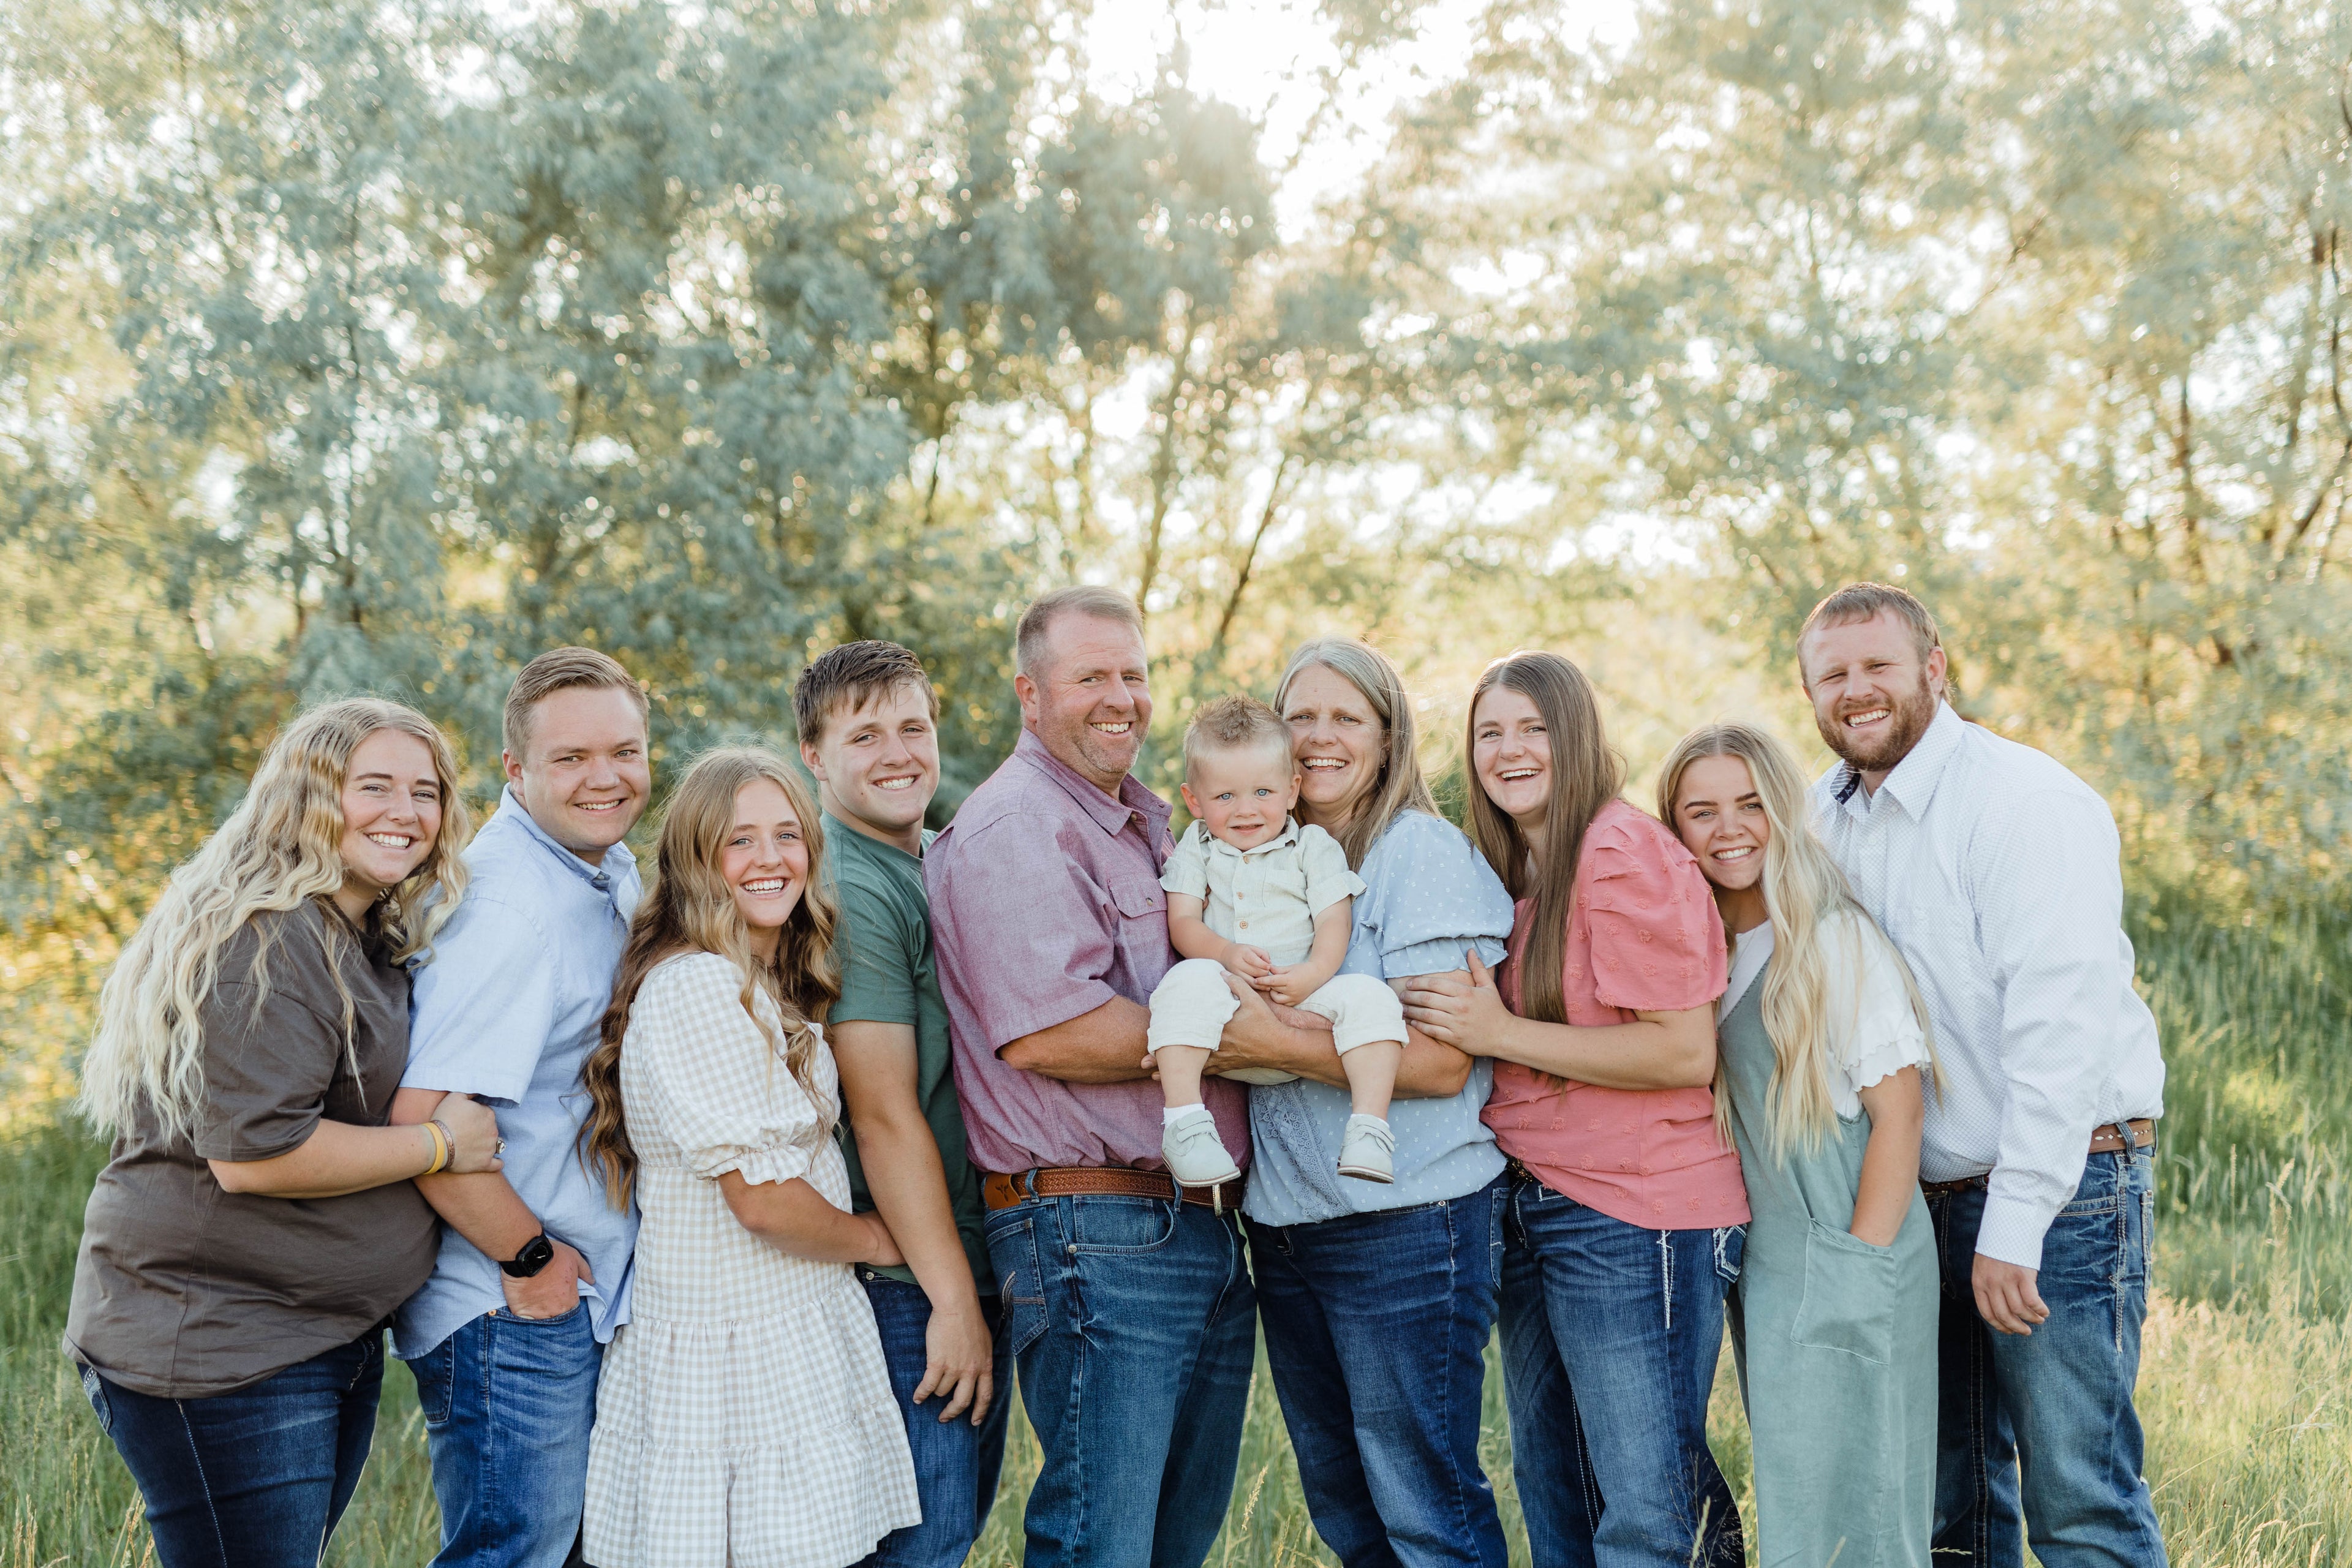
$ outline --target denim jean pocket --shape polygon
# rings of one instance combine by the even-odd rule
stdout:
[[[1509,1206],[1507,1190],[1498,1186],[1488,1188],[1490,1289],[1500,1294],[1507,1250],[1506,1215]]]
[[[1716,1228],[1712,1234],[1714,1265],[1717,1272],[1727,1287],[1737,1284],[1742,1272],[1747,1226],[1742,1225]]]
[[[1897,1271],[1894,1249],[1876,1247],[1817,1220],[1810,1222],[1806,1238],[1804,1288],[1790,1333],[1800,1344],[1847,1352],[1877,1365],[1892,1362]]]
[[[1044,1334],[1047,1326],[1046,1304],[1034,1220],[1025,1218],[1000,1225],[991,1222],[985,1235],[992,1270],[996,1276],[1010,1353],[1016,1357]]]
[[[91,1366],[85,1364],[80,1367],[80,1379],[85,1396],[90,1405],[103,1432],[111,1436],[112,1414],[104,1382]]]
[[[1080,1254],[1131,1254],[1153,1251],[1164,1247],[1174,1235],[1178,1222],[1178,1205],[1163,1198],[1087,1197],[1072,1205],[1072,1251]]]
[[[428,1429],[438,1429],[447,1423],[453,1400],[456,1354],[455,1334],[437,1347],[406,1363],[415,1381],[420,1410]]]

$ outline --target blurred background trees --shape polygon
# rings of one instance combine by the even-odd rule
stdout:
[[[1416,678],[1442,745],[1475,665],[1521,643],[1558,646],[1593,668],[1638,765],[1696,719],[1758,708],[1809,741],[1789,688],[1789,635],[1822,592],[1862,574],[1908,582],[1944,616],[1969,716],[2057,753],[2111,794],[2146,872],[2233,900],[2326,887],[2346,857],[2352,422],[2343,381],[2352,16],[2322,3],[1659,4],[1596,44],[1566,0],[1500,0],[1476,8],[1463,67],[1405,102],[1365,177],[1285,218],[1287,165],[1252,113],[1193,91],[1181,37],[1140,92],[1100,90],[1085,40],[1115,9],[1050,0],[459,5],[352,0],[64,0],[0,11],[0,1030],[73,993],[137,919],[157,880],[231,805],[274,725],[301,701],[358,688],[403,695],[459,730],[480,795],[494,787],[497,701],[520,662],[557,640],[606,647],[650,681],[669,759],[726,733],[789,737],[789,680],[809,654],[849,636],[894,636],[927,655],[947,697],[948,810],[1010,745],[1009,618],[1037,588],[1085,577],[1139,592],[1153,619],[1163,737],[1200,692],[1265,685],[1299,637],[1346,630],[1386,645]],[[1316,115],[1422,45],[1439,4],[1328,0]]]

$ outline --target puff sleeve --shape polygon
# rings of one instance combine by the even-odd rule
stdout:
[[[1490,967],[1503,962],[1513,922],[1514,906],[1500,879],[1461,831],[1447,821],[1422,811],[1402,810],[1365,858],[1361,878],[1366,889],[1354,909],[1355,935],[1345,969],[1386,980],[1462,969],[1472,947]]]
[[[1727,977],[1727,948],[1718,914],[1697,861],[1661,824],[1629,806],[1593,822],[1581,855],[1574,917],[1587,921],[1592,961],[1591,980],[1597,999],[1605,1005],[1635,1012],[1680,1012],[1711,1004],[1723,991]]]
[[[1895,949],[1860,914],[1849,913],[1824,935],[1823,952],[1832,1036],[1831,1052],[1850,1090],[1857,1094],[1908,1067],[1926,1065],[1929,1058],[1926,1035],[1911,1005]]]
[[[733,1170],[751,1184],[780,1183],[806,1175],[827,1131],[823,1114],[740,1002],[741,974],[729,960],[714,954],[699,953],[671,960],[647,978],[636,1004],[628,1049],[644,1053],[637,1063],[650,1087],[650,1110],[699,1177],[710,1180]],[[770,1011],[768,1023],[775,1028],[781,1020]],[[773,1005],[758,996],[764,1012]]]

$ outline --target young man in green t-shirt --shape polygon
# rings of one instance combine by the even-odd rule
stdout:
[[[930,837],[923,820],[940,777],[935,725],[940,702],[918,658],[898,643],[867,640],[837,647],[805,667],[793,690],[803,759],[818,780],[828,859],[841,912],[835,949],[843,990],[825,1027],[841,1077],[854,1209],[878,1212],[908,1261],[904,1268],[856,1269],[871,1300],[893,1384],[906,1415],[924,1519],[885,1538],[866,1563],[894,1568],[953,1568],[963,1562],[992,1504],[1003,1448],[1013,1370],[984,1240],[981,1177],[967,1159],[964,1124],[952,1078],[948,1019],[936,973],[920,855]]]

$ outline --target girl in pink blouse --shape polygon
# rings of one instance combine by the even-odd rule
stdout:
[[[1428,979],[1406,995],[1408,1018],[1433,1037],[1497,1061],[1485,1119],[1511,1163],[1500,1315],[1515,1469],[1535,1563],[1739,1568],[1744,1541],[1733,1498],[1705,1440],[1727,1287],[1738,1275],[1748,1212],[1738,1157],[1714,1123],[1715,1001],[1726,984],[1726,946],[1708,886],[1693,856],[1666,827],[1621,799],[1622,764],[1606,743],[1591,685],[1574,664],[1549,652],[1518,652],[1488,666],[1475,690],[1468,729],[1473,837],[1516,900],[1515,931],[1498,982],[1472,954],[1469,973]]]

